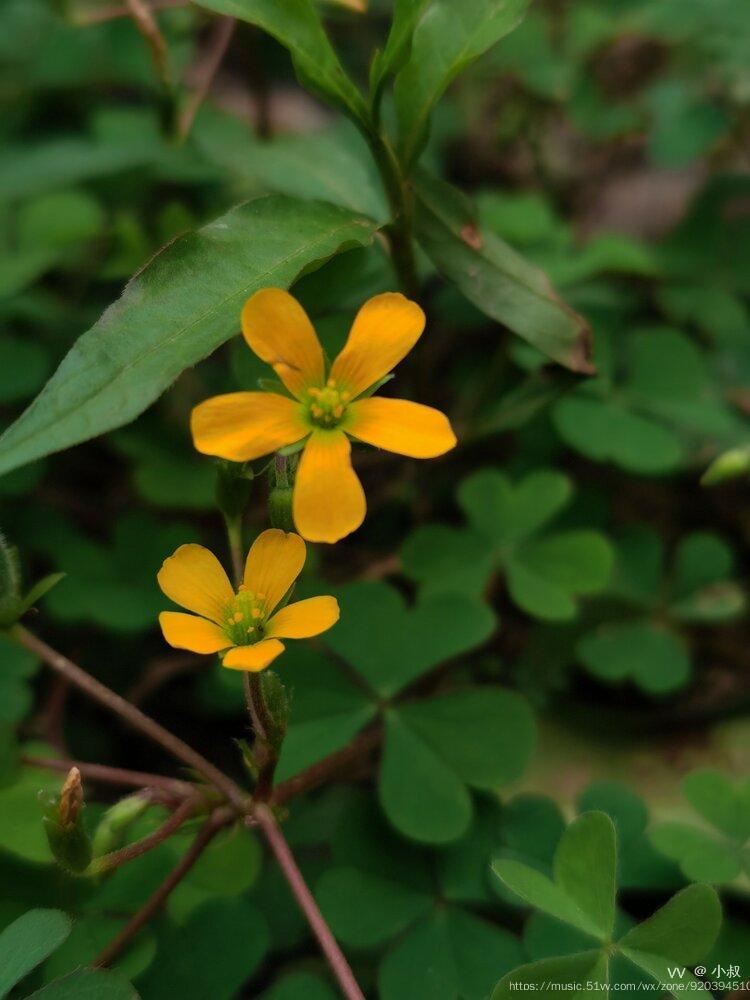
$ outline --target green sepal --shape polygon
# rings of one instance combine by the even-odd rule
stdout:
[[[383,386],[395,377],[393,373],[389,373],[378,380],[357,397],[358,400],[361,399],[369,398]]]
[[[55,586],[65,578],[67,574],[64,572],[57,572],[48,575],[39,580],[28,592],[20,603],[18,618],[32,607]]]
[[[280,380],[268,377],[261,377],[257,379],[257,384],[261,391],[282,395],[290,398],[294,398]]]
[[[43,810],[42,821],[51,852],[60,867],[71,874],[81,874],[89,867],[93,854],[92,842],[85,825],[81,809],[73,822],[66,824],[60,823],[60,796],[56,795],[51,796],[40,793],[39,799]]]
[[[298,454],[304,447],[307,440],[307,436],[294,443],[278,449],[278,454],[284,457],[289,457]]]

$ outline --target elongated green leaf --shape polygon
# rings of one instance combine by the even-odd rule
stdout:
[[[245,203],[209,224],[174,241],[128,284],[122,296],[76,343],[37,399],[0,438],[0,474],[129,422],[145,410],[182,371],[205,357],[238,329],[241,306],[248,296],[263,286],[289,286],[301,273],[348,246],[370,243],[376,226],[369,219],[325,203],[300,201],[282,196],[271,196]]]
[[[395,95],[402,155],[407,164],[414,160],[424,145],[431,110],[450,83],[462,70],[509,32],[520,22],[530,0],[435,0],[421,19],[413,35],[410,59],[396,78]],[[399,43],[394,43],[397,55]]]
[[[363,123],[367,121],[367,111],[363,97],[345,72],[329,40],[312,0],[198,0],[201,7],[235,17],[259,27],[271,35],[291,52],[300,80]]]
[[[24,914],[8,926],[0,935],[0,998],[4,996],[33,969],[42,962],[65,941],[71,930],[71,920],[59,910],[35,909]]]
[[[479,232],[470,203],[455,188],[421,172],[415,185],[416,201],[416,233],[418,241],[441,273],[458,287],[465,296],[485,314],[502,323],[543,353],[573,371],[582,374],[592,374],[594,370],[591,360],[591,335],[586,321],[559,298],[545,274],[525,259],[492,232]]]
[[[408,56],[415,26],[422,12],[431,0],[395,0],[391,27],[385,47],[381,52],[377,52],[372,64],[370,78],[373,96],[376,100],[379,92],[388,76],[398,71]]]

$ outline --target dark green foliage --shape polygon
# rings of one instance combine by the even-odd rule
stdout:
[[[333,592],[341,603],[340,624],[314,642],[291,644],[262,681],[272,701],[281,783],[355,742],[359,749],[308,795],[291,795],[278,812],[291,846],[367,997],[382,1000],[497,1000],[550,980],[601,995],[606,984],[632,990],[672,981],[689,990],[694,965],[750,970],[746,592],[750,354],[750,185],[746,170],[750,13],[737,0],[507,0],[371,0],[367,14],[321,0],[211,0],[155,13],[167,46],[171,93],[154,74],[149,48],[127,16],[85,26],[90,0],[8,0],[0,6],[0,428],[0,522],[22,557],[0,544],[0,992],[60,1000],[333,999],[339,992],[277,867],[244,824],[224,830],[108,973],[87,968],[161,884],[194,839],[200,820],[112,874],[94,879],[61,871],[45,834],[37,798],[59,794],[61,774],[23,763],[22,757],[68,757],[195,778],[57,680],[6,633],[17,618],[251,787],[237,747],[250,742],[240,675],[163,644],[155,620],[168,603],[154,583],[161,561],[184,541],[207,543],[230,569],[221,512],[251,540],[269,521],[290,529],[288,489],[267,479],[266,460],[230,467],[196,455],[189,436],[190,409],[213,394],[279,387],[239,334],[239,307],[256,287],[289,286],[310,314],[329,358],[341,350],[355,312],[368,297],[400,286],[387,245],[395,216],[413,233],[427,331],[381,392],[439,407],[451,417],[460,448],[431,463],[352,448],[369,504],[364,527],[335,547],[311,545],[295,598]],[[86,780],[86,819],[96,857],[152,834],[168,817],[165,808],[126,789]],[[176,143],[175,125],[214,35],[214,12],[239,19],[227,54],[188,136]],[[402,205],[372,153],[407,181]]]

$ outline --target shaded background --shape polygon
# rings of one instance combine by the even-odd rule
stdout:
[[[639,916],[686,877],[728,883],[729,954],[750,964],[746,877],[725,866],[696,873],[686,841],[647,840],[644,827],[677,818],[704,827],[680,792],[680,778],[696,766],[747,773],[750,647],[744,613],[749,530],[744,481],[703,488],[698,479],[713,456],[748,439],[750,402],[750,176],[750,10],[732,0],[536,0],[523,24],[463,76],[438,107],[427,155],[429,165],[476,196],[482,222],[540,265],[593,326],[598,377],[576,383],[482,315],[424,266],[428,331],[419,349],[398,369],[397,391],[445,409],[458,431],[462,447],[435,463],[416,463],[360,449],[355,460],[369,498],[366,524],[333,550],[318,547],[308,565],[308,587],[337,586],[360,635],[394,626],[383,590],[350,589],[353,581],[384,581],[407,596],[461,593],[472,614],[496,616],[455,654],[439,644],[425,690],[439,691],[466,677],[516,688],[538,712],[540,743],[514,793],[545,793],[540,810],[570,812],[591,780],[617,779],[586,794],[638,827],[640,864],[627,871],[630,912]],[[355,130],[299,89],[284,50],[246,25],[238,25],[221,68],[184,142],[174,141],[175,110],[156,81],[147,46],[126,16],[100,21],[104,5],[7,0],[0,11],[0,316],[0,421],[6,426],[36,394],[73,342],[118,295],[124,282],[170,239],[244,199],[269,190],[333,200],[383,219],[386,205]],[[198,540],[223,553],[212,463],[192,453],[188,432],[189,409],[210,394],[252,387],[264,369],[238,337],[178,381],[137,423],[0,479],[0,524],[20,549],[27,581],[57,569],[69,575],[44,601],[37,622],[51,641],[239,776],[239,759],[230,737],[244,734],[238,682],[202,658],[167,650],[154,623],[164,603],[154,579],[163,558],[184,541]],[[0,812],[3,923],[32,905],[54,905],[82,914],[77,940],[45,965],[46,979],[96,952],[90,943],[139,905],[175,852],[149,856],[93,893],[52,872],[29,788],[40,786],[39,771],[17,781],[17,739],[41,741],[55,754],[171,773],[172,765],[0,638],[0,713],[9,749]],[[327,996],[318,959],[273,871],[261,868],[258,848],[243,842],[223,852],[211,871],[180,890],[164,924],[144,936],[122,966],[145,997],[167,995],[156,968],[168,969],[200,940],[223,954],[210,996]],[[379,244],[339,257],[295,286],[331,353],[340,346],[359,303],[395,283]],[[366,754],[337,787],[294,811],[290,825],[313,878],[328,864],[321,848],[336,818],[372,809],[373,760]],[[346,637],[334,652],[310,648],[288,655],[297,724],[318,724],[324,750],[347,743],[364,711],[355,698],[338,715],[308,692],[346,657]],[[158,14],[183,115],[212,43],[213,22],[198,10],[171,5]],[[366,17],[331,4],[325,11],[334,40],[359,79],[388,27],[388,3],[373,3]],[[529,480],[515,503],[539,513],[539,527],[513,535],[514,497],[490,477],[494,524],[481,536],[488,509],[463,482],[489,467],[520,483],[529,473],[555,469],[553,480]],[[402,926],[357,958],[365,984],[403,939]],[[519,912],[484,900],[479,908],[491,920],[520,931]],[[529,928],[509,964],[540,955],[540,931]],[[265,484],[259,481],[248,521],[254,531],[265,526]],[[416,996],[406,979],[390,976],[381,993],[390,998]],[[288,773],[307,762],[309,730],[299,731]],[[183,974],[182,998],[208,996],[197,973]],[[726,840],[703,831],[697,855],[722,851]],[[496,828],[495,841],[513,845],[514,813]],[[562,497],[545,522],[542,512],[554,485]],[[112,791],[97,787],[94,798],[106,804]]]

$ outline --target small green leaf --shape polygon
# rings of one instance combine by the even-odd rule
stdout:
[[[677,862],[686,878],[696,881],[721,884],[734,880],[741,873],[741,863],[738,850],[729,844],[721,843],[708,832],[684,823],[665,822],[654,825],[649,832],[649,838],[656,849],[667,857]]]
[[[602,941],[610,940],[614,923],[616,854],[615,829],[609,817],[600,812],[590,812],[581,816],[568,827],[558,844],[553,863],[554,880],[523,863],[502,857],[493,863],[493,870],[505,885],[528,903]]]
[[[341,868],[326,871],[317,884],[316,896],[323,913],[337,939],[355,948],[372,948],[385,943],[432,909],[433,901],[431,896],[398,882],[351,868]],[[366,900],[366,905],[352,907],[352,901],[357,899]]]
[[[666,961],[692,967],[703,959],[714,944],[720,928],[722,915],[721,906],[716,892],[708,885],[694,884],[680,891],[651,917],[631,930],[618,942],[618,946],[626,956],[651,973],[651,968],[647,959],[651,956]]]
[[[606,953],[599,951],[587,951],[579,954],[560,958],[552,958],[521,966],[506,975],[497,985],[491,995],[491,1000],[511,1000],[523,992],[549,990],[551,984],[559,984],[560,991],[574,990],[577,995],[600,997],[607,994],[609,978],[608,960]]]
[[[264,30],[290,51],[301,82],[310,87],[356,119],[367,125],[368,117],[364,99],[344,70],[328,38],[316,9],[310,0],[200,0],[200,6],[218,13],[238,18]]]
[[[139,1000],[139,995],[131,984],[118,973],[101,970],[81,969],[51,983],[30,995],[25,1000],[89,1000]]]
[[[726,775],[712,769],[701,769],[693,772],[686,776],[682,785],[683,793],[694,809],[722,833],[743,843],[750,838],[750,780],[745,779],[734,784]]]
[[[469,827],[472,815],[471,796],[464,783],[452,767],[408,726],[393,709],[386,716],[386,735],[379,780],[380,800],[388,817],[401,833],[413,839],[433,844],[448,843],[461,837]]]
[[[469,1000],[481,1000],[487,996],[498,975],[516,966],[522,959],[522,950],[517,939],[500,927],[454,907],[447,907],[436,911],[401,938],[387,954],[380,968],[379,983],[381,1000],[402,1000],[407,997],[428,997],[432,1000],[454,1000],[459,996]]]
[[[464,0],[459,4],[446,0],[433,0],[414,30],[409,60],[397,76],[394,93],[398,117],[401,154],[407,166],[414,161],[423,147],[432,109],[452,80],[473,61],[516,27],[525,13],[529,0]],[[414,19],[413,3],[410,16],[400,18],[397,24],[399,37],[404,26],[407,31]],[[403,44],[395,41],[390,56],[403,50]]]
[[[0,997],[6,996],[8,992],[62,944],[71,932],[72,926],[70,919],[59,910],[45,909],[35,909],[26,913],[5,928],[0,935]]]
[[[680,688],[686,683],[692,670],[690,658],[683,640],[672,631],[646,621],[620,624],[607,624],[584,636],[576,647],[579,660],[594,675],[608,682],[619,682],[630,679],[651,695],[664,694]]]
[[[585,321],[558,297],[546,276],[492,232],[478,230],[474,215],[460,193],[443,182],[421,174],[415,186],[417,206],[415,222],[417,239],[439,271],[485,314],[506,326],[540,351],[574,372],[592,375],[590,331]],[[492,7],[500,6],[498,0],[492,0]]]
[[[379,581],[352,584],[337,591],[342,612],[339,622],[325,637],[325,642],[351,665],[375,691],[384,696],[390,696],[432,668],[483,643],[494,631],[494,615],[481,601],[464,594],[442,594],[419,600],[413,608],[407,608],[403,598],[395,588]]]

